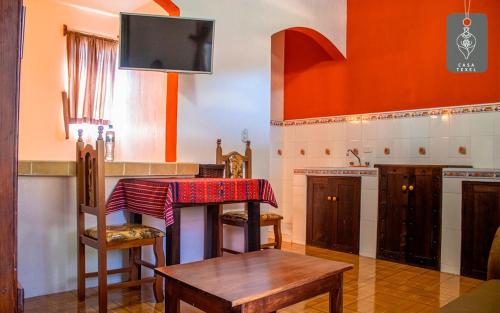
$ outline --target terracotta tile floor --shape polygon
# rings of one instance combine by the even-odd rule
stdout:
[[[344,281],[344,312],[348,313],[357,312],[390,312],[421,313],[432,312],[464,293],[479,285],[481,281],[449,274],[383,261],[327,250],[297,245],[284,244],[284,250],[297,252],[328,259],[351,263],[355,265],[354,270],[347,272]],[[89,289],[85,303],[77,303],[76,292],[69,292],[27,299],[25,307],[26,312],[97,312],[97,298],[95,289]],[[129,313],[134,312],[163,312],[163,304],[155,304],[150,286],[145,286],[141,289],[114,290],[109,293],[109,312]],[[328,312],[328,297],[324,295],[279,311],[283,313],[293,313],[300,312],[315,313]],[[199,313],[200,311],[182,303],[181,313]]]

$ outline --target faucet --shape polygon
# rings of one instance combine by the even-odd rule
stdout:
[[[355,150],[357,151],[351,150],[353,149],[348,149],[346,155],[348,157],[350,153],[358,159],[359,165],[359,166],[363,166],[361,164],[361,160],[359,156],[358,155],[359,153],[356,148]]]

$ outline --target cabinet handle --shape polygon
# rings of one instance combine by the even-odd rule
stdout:
[[[337,197],[333,196],[332,199],[333,202],[336,202],[338,200]]]
[[[416,188],[412,185],[410,185],[409,188],[410,191],[412,191]]]
[[[406,185],[402,185],[402,191],[406,191],[407,190],[407,186]]]
[[[332,199],[331,195],[330,197],[329,195],[327,198],[328,201],[331,201]]]

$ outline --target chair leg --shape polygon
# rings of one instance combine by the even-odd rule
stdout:
[[[80,301],[84,301],[85,299],[86,277],[85,279],[85,245],[80,242],[80,240],[78,240],[78,249],[77,270],[77,286],[78,300]]]
[[[129,266],[131,267],[130,278],[131,281],[138,280],[140,276],[139,274],[141,269],[141,266],[136,261],[141,259],[141,248],[139,247],[129,248]]]
[[[275,240],[275,248],[277,249],[281,249],[282,243],[282,236],[281,225],[281,221],[279,221],[273,225]]]
[[[249,252],[249,235],[248,230],[248,226],[247,222],[244,226],[244,251],[245,253]]]
[[[157,268],[165,266],[165,256],[163,246],[163,238],[155,238],[155,243],[153,248],[155,257],[155,267]],[[163,302],[164,298],[163,281],[163,277],[155,273],[155,280],[153,284],[154,294],[156,302],[159,303]]]
[[[107,252],[105,248],[99,248],[98,251],[98,295],[99,313],[106,313],[107,311],[107,272]]]

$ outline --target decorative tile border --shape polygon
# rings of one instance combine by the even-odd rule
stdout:
[[[429,117],[433,116],[454,115],[474,113],[500,112],[500,103],[495,103],[493,104],[484,104],[476,105],[458,106],[416,110],[400,111],[376,113],[371,113],[355,115],[350,115],[301,119],[281,121],[271,121],[271,126],[297,126],[321,124],[327,124],[347,122],[359,121],[387,120],[408,118]]]
[[[446,170],[446,168],[443,172],[443,177],[446,178],[466,178],[489,179],[500,179],[500,169],[484,170],[477,170],[473,169],[467,170],[462,169],[458,170]]]
[[[151,163],[129,162],[105,162],[105,173],[106,177],[126,177],[149,176],[193,176],[198,174],[199,170],[199,165],[194,163]],[[25,161],[23,160],[18,162],[18,176],[65,177],[72,177],[76,176],[76,161]]]
[[[299,175],[335,175],[358,176],[378,176],[378,169],[340,169],[336,168],[328,169],[305,169],[294,169],[294,174]]]

